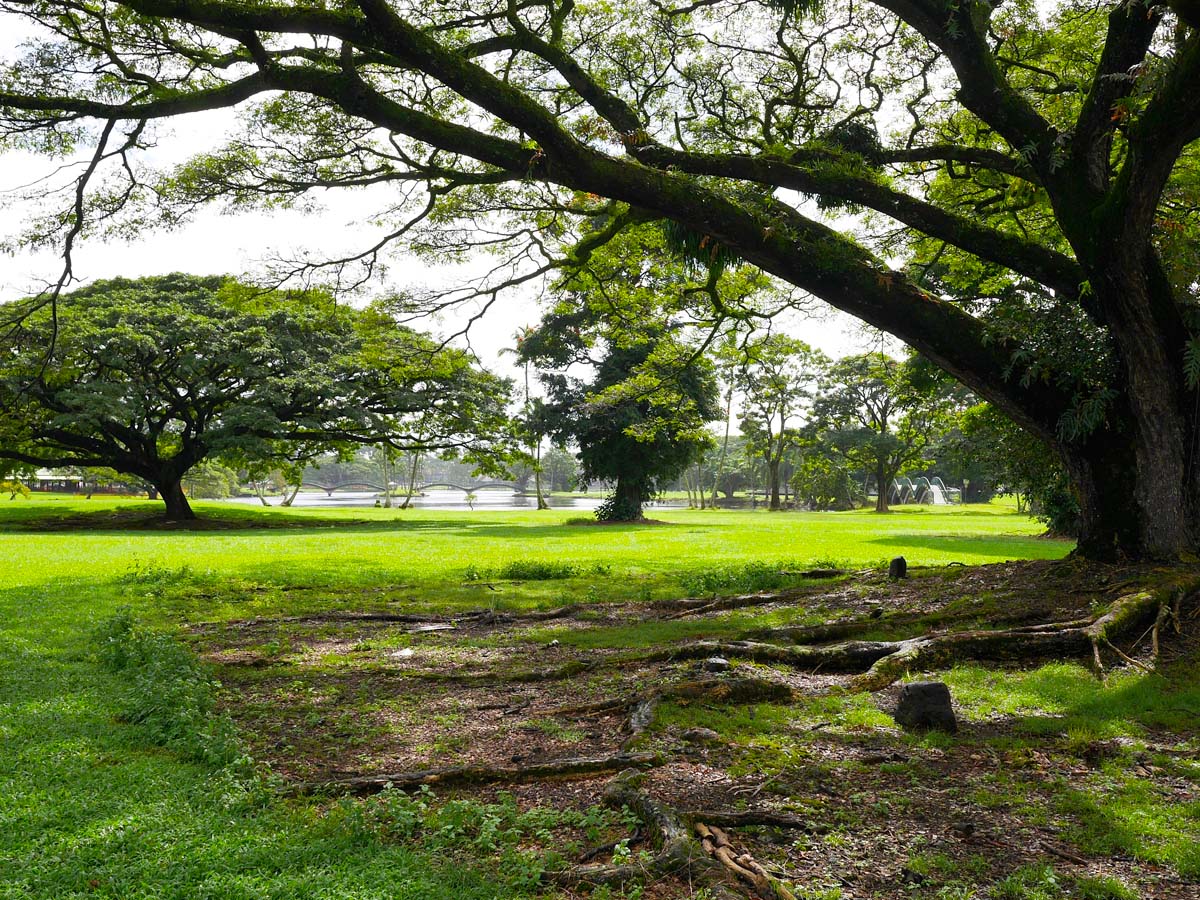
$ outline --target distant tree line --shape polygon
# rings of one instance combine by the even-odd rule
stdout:
[[[44,465],[74,472],[88,490],[117,483],[142,487],[164,500],[169,518],[191,518],[189,498],[229,496],[249,487],[266,505],[276,492],[289,505],[302,483],[378,485],[385,505],[406,505],[422,482],[468,483],[478,475],[506,478],[539,495],[602,483],[611,487],[598,517],[618,522],[640,519],[645,505],[665,489],[681,490],[701,509],[744,493],[769,509],[849,510],[869,501],[885,513],[895,478],[939,475],[968,501],[985,501],[1000,489],[1017,493],[1023,505],[1063,534],[1075,529],[1079,511],[1064,471],[1044,446],[914,353],[900,360],[872,352],[835,360],[742,314],[718,321],[698,319],[686,261],[667,251],[670,237],[657,227],[626,231],[558,284],[541,323],[520,333],[514,349],[528,376],[524,396],[464,354],[398,322],[403,303],[385,299],[355,310],[318,291],[262,291],[229,278],[180,275],[100,282],[61,297],[55,310],[29,300],[9,305],[12,345],[0,366],[0,478],[17,496],[21,472]],[[717,271],[709,287],[722,303],[745,310],[770,302],[770,285],[744,268]]]

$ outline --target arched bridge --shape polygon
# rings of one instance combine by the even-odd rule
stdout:
[[[469,493],[481,490],[500,490],[504,489],[519,492],[519,488],[514,482],[498,481],[490,481],[465,485],[448,482],[427,482],[414,485],[414,491],[419,492],[433,488],[445,488]],[[332,484],[306,480],[301,481],[301,486],[323,490],[331,497],[336,491],[355,490],[373,490],[383,493],[386,489],[383,484],[362,480],[350,480]],[[393,484],[393,490],[406,489],[406,486]]]

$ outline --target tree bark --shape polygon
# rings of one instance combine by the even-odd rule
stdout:
[[[779,511],[781,507],[780,498],[780,487],[779,483],[780,459],[769,459],[767,464],[770,499],[769,500],[769,511]]]
[[[191,508],[182,486],[181,479],[175,479],[158,483],[155,488],[165,502],[166,510],[166,519],[174,521],[186,521],[196,519],[196,515]]]
[[[290,487],[292,487],[291,492],[281,501],[281,506],[286,507],[291,507],[302,485],[299,481]]]
[[[550,508],[548,503],[543,494],[541,456],[541,440],[539,436],[535,451],[535,465],[534,470],[536,501],[536,508],[539,510],[546,510]]]
[[[887,478],[887,473],[884,467],[881,466],[876,469],[877,493],[875,512],[880,513],[889,513],[888,493],[890,490],[890,485],[891,479]]]
[[[636,513],[628,517],[626,521],[636,521],[643,518],[643,495],[639,485],[629,480],[618,478],[614,493],[619,502],[619,509],[636,510]]]

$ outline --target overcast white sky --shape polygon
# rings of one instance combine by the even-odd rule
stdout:
[[[133,277],[179,271],[201,274],[254,272],[263,261],[280,254],[294,259],[304,252],[334,252],[367,247],[376,231],[366,221],[380,204],[367,193],[342,193],[326,198],[326,208],[316,213],[289,211],[230,215],[207,209],[180,230],[142,233],[127,241],[85,240],[74,252],[74,270],[79,283],[116,276]],[[506,371],[512,364],[499,355],[519,328],[537,321],[537,290],[505,296],[471,332],[471,344],[485,364]],[[53,173],[60,161],[14,152],[0,155],[0,239],[9,237],[46,206],[36,200],[15,201],[13,191]],[[159,125],[160,141],[152,156],[155,165],[167,165],[219,144],[234,122],[231,113],[207,113],[174,123],[169,130]],[[848,317],[830,310],[828,314],[790,317],[783,328],[829,354],[836,356],[878,345],[879,338]],[[0,257],[0,302],[33,293],[59,274],[61,263],[57,250]],[[372,293],[431,284],[443,285],[452,279],[466,277],[468,271],[432,266],[422,260],[400,258],[393,261],[385,279],[374,285]],[[15,53],[20,37],[0,15],[0,59]],[[445,332],[458,325],[452,318],[428,325],[429,330]],[[67,170],[53,178],[51,184],[69,183],[75,170]]]

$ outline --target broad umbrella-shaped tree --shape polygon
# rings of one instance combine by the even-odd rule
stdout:
[[[379,307],[358,311],[333,304],[328,296],[313,292],[259,293],[223,277],[172,276],[99,282],[60,297],[54,317],[50,307],[26,300],[4,308],[30,306],[0,360],[0,458],[38,465],[106,467],[141,478],[156,488],[171,519],[194,518],[181,484],[188,471],[206,459],[295,461],[327,448],[372,443],[480,452],[503,431],[508,383],[472,366],[467,357],[399,324]],[[416,417],[423,421],[419,436],[409,430]],[[45,354],[53,330],[53,353]]]

